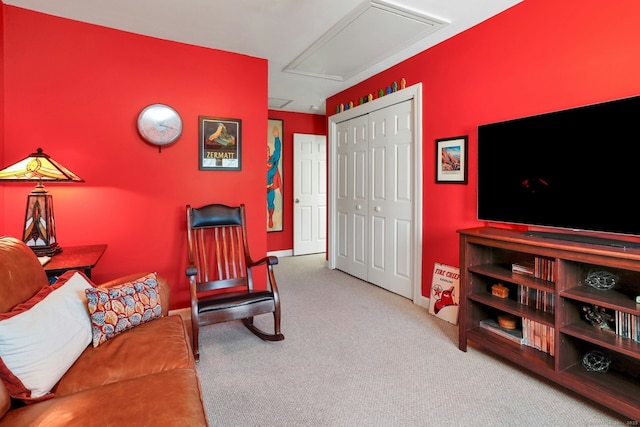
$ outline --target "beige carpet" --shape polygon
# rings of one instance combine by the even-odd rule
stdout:
[[[245,329],[239,321],[207,327],[201,330],[201,360],[198,365],[210,426],[573,426],[613,426],[626,425],[624,418],[516,367],[471,348],[466,353],[457,349],[457,327],[434,317],[408,300],[338,271],[324,268],[324,254],[283,258],[275,269],[283,304],[282,331],[286,338],[280,342],[263,342]],[[260,324],[271,324],[268,316],[255,320]]]

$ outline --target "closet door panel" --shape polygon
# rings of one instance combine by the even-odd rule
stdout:
[[[412,298],[412,282],[411,271],[412,253],[411,248],[412,224],[411,175],[412,149],[413,137],[411,100],[369,113],[370,145],[369,179],[373,186],[370,190],[369,209],[371,229],[369,235],[371,240],[370,259],[368,277],[370,282],[408,298]]]
[[[382,129],[375,129],[373,125],[383,126],[385,122],[375,122],[371,124],[371,131],[372,138],[379,138],[376,142],[371,144],[370,153],[371,160],[369,165],[370,191],[369,209],[370,233],[370,261],[369,266],[370,270],[375,270],[373,273],[369,272],[369,279],[372,283],[379,284],[380,280],[375,278],[379,275],[383,275],[388,263],[386,258],[388,251],[387,249],[386,238],[388,234],[386,212],[381,209],[381,204],[387,197],[387,146],[380,144],[381,132],[376,133],[375,130],[382,131]]]
[[[369,243],[367,239],[368,227],[367,220],[368,198],[368,177],[367,173],[368,163],[368,121],[366,116],[354,118],[350,122],[350,133],[353,137],[350,148],[351,162],[351,168],[349,172],[351,211],[351,227],[349,252],[351,255],[349,273],[364,280],[368,279],[367,268],[367,255]]]
[[[336,180],[337,184],[336,193],[336,229],[337,233],[335,237],[336,241],[336,267],[346,272],[349,267],[349,258],[348,245],[350,229],[348,225],[350,220],[349,180],[350,144],[350,131],[349,122],[345,122],[337,124],[336,159]]]
[[[337,200],[338,228],[338,252],[336,262],[338,268],[356,277],[367,280],[367,261],[368,243],[367,239],[368,227],[367,220],[368,198],[368,178],[367,174],[368,162],[368,139],[367,116],[352,119],[347,122],[340,123],[338,129],[339,138],[337,151],[338,159],[338,196]]]

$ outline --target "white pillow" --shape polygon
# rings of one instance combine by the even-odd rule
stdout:
[[[0,374],[5,383],[10,382],[7,387],[12,397],[29,400],[45,397],[64,374],[91,342],[92,338],[91,323],[87,307],[85,289],[92,287],[82,274],[74,272],[72,276],[58,288],[47,294],[43,299],[27,310],[4,320],[0,321],[0,366]],[[25,387],[21,389],[19,382]]]

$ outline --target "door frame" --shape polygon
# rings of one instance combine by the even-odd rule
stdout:
[[[413,304],[424,305],[422,293],[422,199],[423,158],[422,153],[422,84],[419,83],[348,110],[329,117],[328,164],[328,223],[327,268],[336,269],[336,240],[335,236],[337,232],[336,221],[337,217],[336,206],[337,184],[336,180],[337,162],[336,156],[337,146],[337,124],[368,113],[408,100],[413,100],[414,139],[413,144],[414,152],[413,201],[412,211],[414,227],[412,238],[413,258],[412,266],[414,280],[412,284]]]

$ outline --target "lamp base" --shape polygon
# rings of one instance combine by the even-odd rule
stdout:
[[[62,247],[56,244],[49,246],[29,246],[36,255],[36,256],[40,257],[45,256],[53,256],[61,252],[62,252]]]
[[[47,256],[52,256],[62,251],[62,249],[58,244],[56,237],[55,221],[53,211],[53,198],[40,183],[28,196],[23,236],[23,240],[33,251],[38,257]]]

